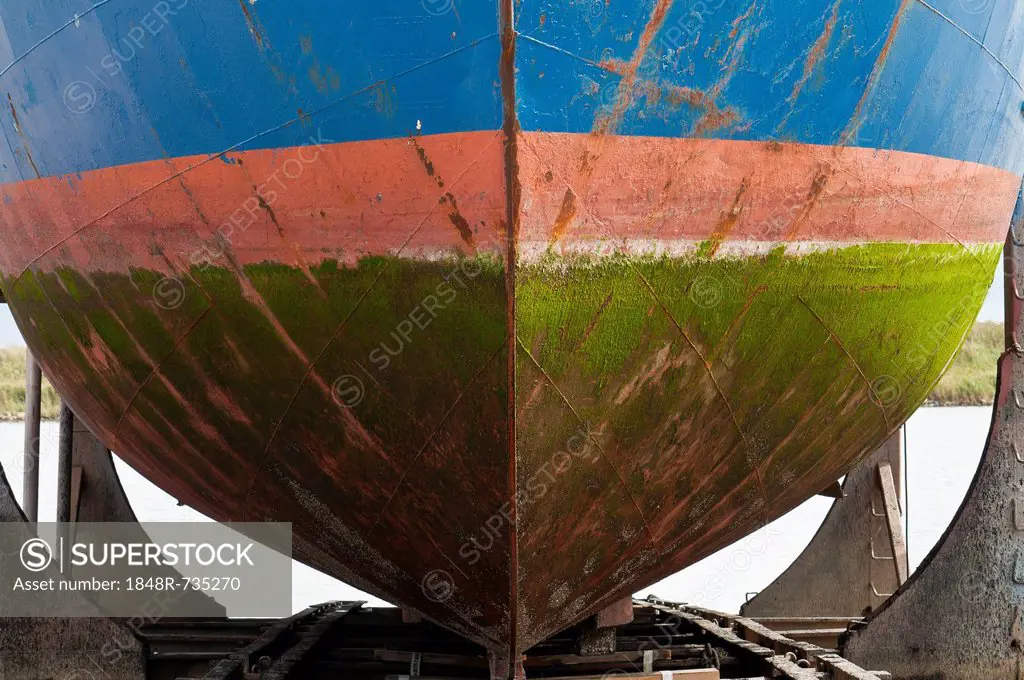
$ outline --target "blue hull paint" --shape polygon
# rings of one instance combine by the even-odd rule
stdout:
[[[66,174],[160,158],[308,144],[311,133],[338,142],[502,127],[499,15],[497,1],[405,0],[371,3],[209,1],[71,0],[6,0],[0,7],[0,183]],[[517,5],[517,118],[524,131],[589,132],[624,94],[628,99],[615,132],[628,135],[692,136],[854,145],[931,154],[1024,172],[1024,120],[1021,115],[1024,42],[1015,28],[1024,23],[1024,0],[910,0],[901,12],[901,0],[675,0],[651,39],[632,86],[602,64],[630,62],[657,0],[525,0]],[[714,126],[704,125],[706,110],[664,94],[674,87],[705,94],[727,117]]]

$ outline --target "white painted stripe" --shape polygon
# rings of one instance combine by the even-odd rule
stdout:
[[[520,242],[518,249],[518,260],[520,264],[533,264],[551,260],[552,255],[559,257],[584,256],[602,258],[624,255],[644,257],[679,257],[693,255],[705,241],[683,240],[626,239],[614,240],[601,240],[575,241],[552,246],[546,242]],[[782,246],[788,255],[800,255],[817,252],[824,252],[883,243],[896,243],[889,241],[779,241],[727,240],[722,242],[716,252],[715,259],[725,259],[765,255]],[[966,243],[967,249],[976,250],[988,249],[1003,243]],[[937,244],[937,242],[908,241],[902,243],[909,245]],[[946,241],[942,245],[951,245]]]

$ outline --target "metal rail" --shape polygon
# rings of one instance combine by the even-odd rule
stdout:
[[[361,602],[343,604],[319,618],[313,626],[306,632],[298,636],[298,641],[273,663],[269,670],[261,676],[261,680],[285,680],[299,675],[293,675],[303,661],[321,641],[324,636],[337,622],[351,611],[361,606]]]
[[[279,662],[288,659],[287,666],[275,666],[280,670],[290,671],[293,667],[330,627],[342,617],[366,603],[361,602],[330,602],[311,607],[270,627],[254,642],[219,662],[204,676],[202,680],[243,680],[248,673],[268,670],[276,657]],[[312,626],[312,630],[304,634],[297,634],[298,629],[305,626]],[[289,677],[286,673],[273,677],[284,678]],[[179,678],[179,680],[194,680],[194,678]],[[294,642],[296,635],[300,638],[298,643]],[[311,636],[316,631],[316,638]]]
[[[883,671],[867,671],[842,658],[832,649],[827,649],[810,643],[793,640],[749,618],[731,615],[702,608],[657,601],[636,601],[637,606],[646,605],[666,614],[684,626],[698,630],[712,642],[735,655],[753,661],[759,672],[768,678],[786,678],[790,680],[891,680],[891,674]]]

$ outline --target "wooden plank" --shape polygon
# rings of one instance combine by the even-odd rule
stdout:
[[[884,504],[884,511],[897,577],[898,585],[902,586],[908,579],[908,558],[905,538],[902,527],[898,493],[896,489],[891,466],[887,463],[880,463],[877,468]]]
[[[834,680],[891,680],[891,676],[888,672],[874,671],[865,671],[852,663],[835,654],[820,656],[818,662],[819,669],[829,672]]]
[[[527,657],[524,661],[524,667],[529,668],[546,667],[564,665],[610,664],[633,663],[642,662],[645,658],[645,654],[649,654],[653,660],[667,660],[672,658],[671,651],[664,649],[656,650],[617,652],[605,655],[591,655],[587,656],[570,654]]]
[[[780,632],[791,629],[808,630],[817,630],[846,629],[850,623],[862,621],[860,617],[849,618],[845,617],[747,617],[767,627]]]
[[[720,680],[720,672],[716,669],[694,669],[688,670],[663,671],[654,673],[620,673],[586,676],[568,676],[549,678],[545,680],[606,680],[610,678],[630,680]]]
[[[688,611],[661,605],[652,605],[657,609],[677,617],[696,627],[729,648],[738,649],[763,658],[774,656],[773,650],[749,641],[744,640],[731,631]],[[721,617],[732,618],[727,615],[721,614]],[[717,615],[721,613],[712,612]],[[696,611],[706,611],[694,609]]]
[[[800,658],[811,660],[822,654],[826,654],[831,651],[806,642],[801,642],[793,640],[780,633],[770,629],[755,621],[742,617],[735,617],[734,623],[743,638],[750,641],[770,648],[777,653],[785,655],[788,651]]]
[[[487,669],[488,665],[487,659],[483,657],[472,657],[461,655],[425,652],[421,653],[401,650],[375,649],[377,650],[355,650],[361,652],[371,652],[370,656],[375,660],[386,662],[411,664],[418,653],[421,663],[436,665]],[[336,653],[336,650],[331,650],[334,657],[351,658],[343,653]]]
[[[801,667],[785,656],[774,656],[767,660],[769,665],[774,671],[774,677],[781,677],[790,680],[820,680],[818,673],[813,669]]]

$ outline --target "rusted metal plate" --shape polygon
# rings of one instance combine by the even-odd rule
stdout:
[[[0,676],[6,680],[34,680],[41,677],[68,678],[87,674],[117,680],[138,680],[145,677],[144,650],[135,632],[140,621],[120,621],[103,618],[82,619],[40,618],[19,618],[5,617],[0,628]],[[0,522],[23,525],[27,520],[16,500],[4,471],[0,467]],[[0,559],[0,567],[4,559],[17,559],[4,554]],[[98,654],[96,650],[106,650],[107,654]],[[33,535],[26,528],[26,536]],[[3,605],[0,594],[0,612]]]

